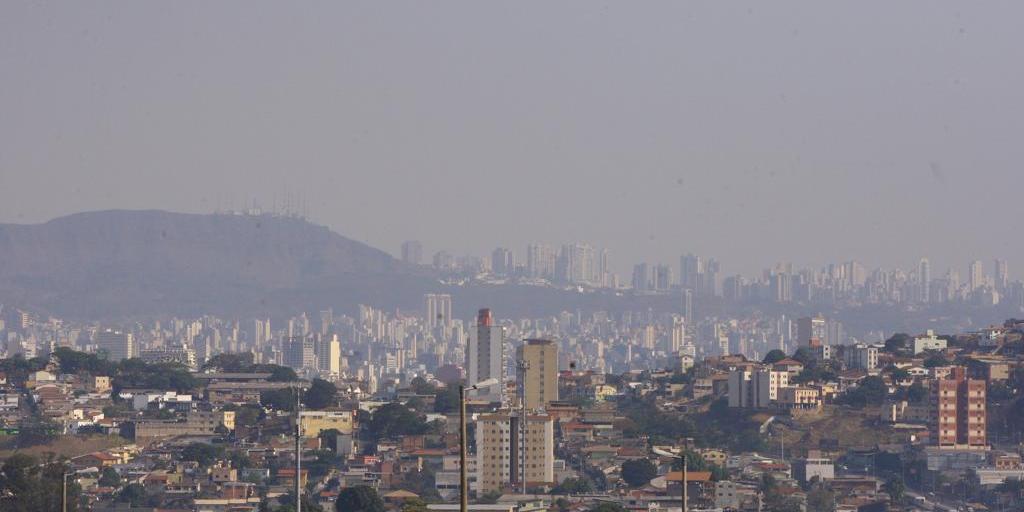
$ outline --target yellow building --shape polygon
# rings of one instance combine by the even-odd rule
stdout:
[[[101,393],[110,391],[111,387],[111,381],[109,376],[93,376],[90,387],[90,391],[97,393]]]
[[[532,410],[544,407],[548,403],[558,400],[558,345],[551,340],[531,339],[526,341],[517,350],[517,361],[527,367],[519,377],[524,380],[520,386],[524,391],[526,409]]]
[[[524,469],[528,488],[554,484],[554,425],[552,417],[545,414],[532,414],[527,416],[525,440],[523,440],[520,416],[507,410],[480,416],[476,423],[477,455],[477,495],[520,486]]]
[[[351,434],[353,430],[354,417],[352,411],[302,411],[300,418],[300,424],[304,436],[309,437],[316,437],[323,431],[332,429],[336,429],[340,434]]]

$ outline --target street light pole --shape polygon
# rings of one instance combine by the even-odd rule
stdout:
[[[61,508],[62,512],[67,512],[67,479],[69,475],[66,469],[62,474],[62,487]]]
[[[301,386],[295,386],[295,406],[296,414],[294,431],[295,453],[295,482],[294,489],[296,502],[295,509],[296,512],[301,512],[301,493],[302,489],[301,480],[301,458],[302,454],[301,439]]]
[[[460,384],[459,388],[460,404],[460,429],[459,433],[460,447],[460,512],[467,512],[468,506],[468,489],[466,461],[467,457],[467,438],[465,385]]]
[[[518,372],[517,379],[520,384],[519,388],[520,390],[519,397],[521,409],[520,420],[520,442],[519,453],[520,457],[518,462],[521,466],[520,476],[521,480],[521,491],[524,496],[527,492],[526,471],[526,437],[528,432],[527,425],[526,386],[526,373],[529,368],[529,362],[525,360],[518,362]]]
[[[501,383],[496,378],[490,378],[467,387],[463,384],[459,385],[460,422],[460,512],[467,512],[468,506],[468,491],[467,468],[466,462],[467,456],[467,433],[466,410],[466,391],[484,388]]]
[[[680,455],[682,469],[681,467],[682,502],[682,512],[686,512],[687,510],[688,493],[687,484],[687,465],[685,452]]]

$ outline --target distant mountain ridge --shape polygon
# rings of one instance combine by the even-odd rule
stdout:
[[[205,313],[268,314],[295,302],[347,304],[352,301],[399,303],[402,292],[429,287],[434,280],[421,269],[403,264],[386,253],[301,219],[269,215],[187,214],[152,210],[140,211],[112,210],[76,214],[33,225],[0,224],[0,302],[36,307],[63,316],[93,318]]]

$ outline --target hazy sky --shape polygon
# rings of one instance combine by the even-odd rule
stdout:
[[[257,200],[267,208],[286,191],[304,194],[315,221],[396,254],[404,239],[423,239],[427,251],[487,254],[495,245],[512,246],[521,257],[528,242],[581,240],[610,248],[618,272],[641,260],[677,264],[681,251],[718,256],[726,272],[755,271],[778,260],[810,265],[856,258],[871,266],[912,266],[921,255],[931,255],[934,276],[953,263],[965,276],[968,259],[1006,257],[1016,278],[1024,271],[1021,229],[1024,147],[1024,39],[1021,2],[614,2],[301,2],[5,2],[0,3],[0,222],[37,222],[81,210],[145,207],[201,213]]]

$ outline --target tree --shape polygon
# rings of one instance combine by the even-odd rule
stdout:
[[[501,493],[497,491],[489,491],[477,498],[477,503],[482,504],[492,504],[497,503],[497,500],[501,497]]]
[[[288,367],[272,364],[261,364],[257,365],[253,365],[249,370],[253,372],[268,373],[272,374],[266,380],[273,382],[294,382],[299,380],[297,375],[293,369]]]
[[[245,451],[235,450],[228,455],[228,460],[232,468],[239,470],[242,470],[251,466],[252,465],[252,461]]]
[[[706,471],[712,473],[711,477],[712,481],[719,481],[728,479],[728,473],[726,469],[715,464],[707,462],[702,455],[692,450],[685,450],[684,454],[688,471],[695,471],[702,472]],[[677,458],[672,465],[673,471],[681,470],[681,462]]]
[[[565,494],[580,494],[593,492],[594,489],[589,480],[582,478],[568,478],[553,488],[549,493],[554,495]]]
[[[185,447],[181,453],[181,459],[185,461],[192,461],[196,462],[201,466],[208,466],[217,460],[223,453],[223,448],[209,444],[203,443],[192,443]]]
[[[119,363],[112,385],[115,391],[127,388],[166,389],[171,389],[181,393],[187,393],[198,387],[198,381],[191,373],[187,367],[176,363],[162,363],[150,365],[139,359],[126,359]]]
[[[333,428],[322,430],[318,435],[321,447],[333,451],[337,452],[337,436],[341,434],[339,430]]]
[[[247,372],[251,370],[254,362],[253,354],[248,351],[243,353],[221,353],[214,356],[207,361],[202,367],[203,370],[216,369],[225,372]]]
[[[337,498],[335,508],[337,512],[385,512],[385,505],[374,488],[367,486],[355,486],[346,488],[341,490]]]
[[[460,399],[458,385],[454,383],[451,383],[442,388],[438,388],[434,394],[435,398],[434,407],[435,412],[442,413],[456,412],[459,408],[459,401]]]
[[[648,459],[635,459],[623,463],[621,469],[621,475],[624,481],[632,487],[638,487],[646,484],[657,475],[657,468]]]
[[[276,509],[276,512],[295,511],[295,497],[294,492],[289,492],[288,494],[281,496],[278,500],[281,506]],[[302,496],[302,510],[310,512],[323,512],[323,509],[316,500],[311,497],[309,493],[304,493]]]
[[[938,353],[933,353],[926,358],[923,364],[926,368],[931,368],[945,366],[949,364],[949,362],[942,354]]]
[[[307,408],[317,410],[326,408],[334,403],[337,390],[334,384],[322,379],[316,379],[312,380],[312,385],[306,392],[304,398],[304,403]]]
[[[813,353],[809,348],[805,347],[799,347],[795,352],[791,358],[803,364],[805,368],[810,367],[815,365],[817,361]]]
[[[106,487],[111,487],[115,488],[120,486],[121,480],[119,473],[113,467],[105,467],[102,472],[100,477],[97,482],[99,486]]]
[[[116,369],[116,364],[106,360],[99,358],[96,354],[92,354],[76,351],[68,347],[58,347],[53,354],[58,360],[61,373],[70,374],[76,374],[83,370],[94,375],[112,375]]]
[[[907,390],[907,398],[910,403],[922,403],[928,398],[928,390],[919,382],[915,381]]]
[[[137,483],[133,483],[124,487],[118,495],[116,501],[129,503],[133,507],[141,507],[147,503],[148,496],[144,486]]]
[[[997,485],[996,490],[1001,493],[1009,493],[1015,495],[1019,495],[1024,489],[1024,483],[1019,478],[1013,477],[1008,477],[1001,483]]]
[[[786,354],[781,350],[777,349],[773,349],[766,354],[763,360],[763,363],[768,364],[772,364],[787,358]]]
[[[835,509],[835,494],[822,485],[817,485],[807,493],[807,510],[817,512],[833,512]]]
[[[437,388],[429,383],[422,377],[416,376],[410,383],[410,388],[415,394],[422,395],[431,395],[436,394]]]
[[[62,483],[67,466],[62,463],[39,464],[38,460],[30,456],[15,452],[0,465],[0,510],[7,512],[32,512],[44,510],[60,510]],[[68,511],[77,511],[80,488],[75,479],[68,478]]]
[[[264,412],[262,408],[255,405],[246,404],[235,409],[235,422],[236,426],[249,427],[255,426],[264,415]]]
[[[894,366],[890,366],[888,369],[891,376],[894,381],[899,382],[903,382],[909,380],[911,377],[910,373],[905,369]]]
[[[38,415],[34,415],[21,422],[16,440],[16,443],[19,448],[23,448],[48,443],[54,440],[61,433],[61,427],[51,420]]]
[[[605,503],[600,503],[588,509],[588,512],[626,512],[626,509],[620,505],[616,503],[604,502]]]
[[[849,404],[858,407],[863,407],[869,404],[877,404],[882,402],[888,395],[888,387],[880,376],[868,376],[861,380],[857,387],[848,391],[843,399]]]
[[[423,500],[419,499],[409,499],[404,501],[402,505],[401,512],[428,512],[427,504]]]
[[[885,341],[884,351],[892,353],[902,352],[908,348],[908,342],[912,339],[907,333],[895,333],[894,335]]]
[[[274,389],[261,392],[260,397],[261,404],[272,409],[280,411],[295,411],[295,390],[288,388],[284,389]]]
[[[396,403],[389,403],[379,408],[373,412],[367,426],[371,439],[376,439],[396,437],[407,435],[419,435],[428,432],[428,426],[423,418],[403,405]]]
[[[898,504],[903,502],[905,491],[905,484],[901,477],[893,477],[886,481],[883,487],[884,491],[889,494],[893,502]]]

